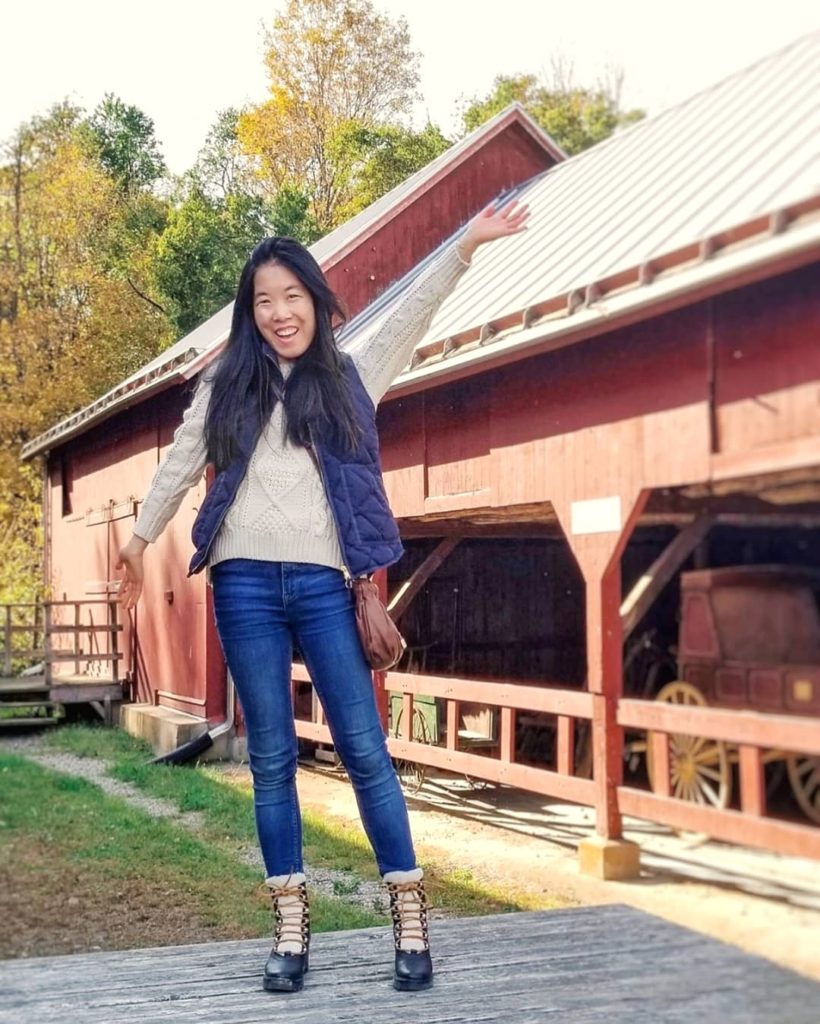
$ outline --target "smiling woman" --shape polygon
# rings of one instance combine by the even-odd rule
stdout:
[[[280,357],[293,360],[304,354],[313,340],[316,328],[316,318],[313,300],[305,284],[286,266],[279,263],[270,263],[260,267],[254,276],[254,321],[261,335]]]
[[[310,920],[303,864],[302,825],[295,782],[297,743],[291,704],[292,649],[297,641],[359,803],[363,823],[389,894],[394,928],[396,989],[424,989],[433,984],[423,871],[416,863],[407,810],[376,705],[371,673],[357,631],[351,577],[366,576],[397,561],[404,552],[381,476],[375,406],[404,366],[442,301],[465,272],[477,245],[523,230],[529,211],[513,202],[499,210],[489,207],[422,273],[363,349],[350,356],[337,348],[333,326],[343,320],[342,308],[312,254],[294,239],[273,236],[258,243],[241,274],[228,340],[216,366],[207,371],[143,502],[132,540],[119,553],[127,574],[119,596],[126,607],[134,607],[142,589],[144,548],[158,537],[209,461],[218,471],[194,524],[196,551],[188,574],[208,566],[218,633],[244,714],[254,791],[254,811],[276,918],[275,943],[264,969],[263,984],[268,990],[295,991],[302,987],[309,960]]]

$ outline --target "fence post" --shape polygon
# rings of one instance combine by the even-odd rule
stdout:
[[[11,657],[12,651],[12,605],[5,605],[5,632],[4,642],[5,642],[3,675],[7,676],[12,676],[12,661]]]

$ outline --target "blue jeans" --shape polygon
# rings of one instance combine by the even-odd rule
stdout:
[[[303,871],[301,818],[295,779],[297,764],[297,739],[293,717],[291,674],[293,638],[298,643],[325,715],[335,746],[353,786],[365,831],[374,850],[380,872],[413,869],[416,865],[406,805],[390,756],[376,705],[371,671],[364,657],[355,624],[353,595],[340,570],[315,564],[231,559],[213,565],[211,572],[217,630],[245,717],[257,832],[268,876]]]

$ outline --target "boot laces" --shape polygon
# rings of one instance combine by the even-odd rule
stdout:
[[[401,949],[401,940],[418,939],[423,943],[424,950],[429,950],[429,943],[427,917],[428,902],[424,885],[422,880],[399,883],[388,883],[387,887],[390,898],[390,910],[393,923],[394,943],[397,950]]]
[[[310,929],[310,916],[306,882],[293,886],[284,885],[276,887],[271,887],[271,891],[275,920],[274,949],[282,942],[299,942],[302,946],[301,953],[306,952],[309,943]],[[298,912],[292,913],[296,901],[299,903]],[[291,913],[284,913],[289,909]]]

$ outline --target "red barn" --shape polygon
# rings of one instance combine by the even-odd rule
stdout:
[[[46,482],[44,498],[46,581],[56,598],[79,599],[111,591],[118,548],[128,539],[142,498],[189,401],[193,378],[215,357],[228,334],[232,303],[104,396],[32,441],[24,450],[23,457],[46,456]],[[408,180],[311,248],[353,316],[494,197],[563,160],[566,154],[515,104],[463,139]],[[190,491],[174,520],[146,556],[147,576],[143,600],[126,629],[123,646],[130,700],[124,725],[149,737],[159,749],[169,749],[225,718],[227,699],[225,670],[209,604],[211,595],[203,574],[186,580],[191,527],[206,485],[204,480]],[[233,730],[228,730],[228,751],[232,751]]]
[[[803,812],[820,815],[820,620],[810,586],[781,607],[803,609],[805,660],[749,668],[720,641],[725,594],[681,607],[681,575],[689,597],[744,577],[744,568],[776,564],[780,591],[800,566],[820,567],[820,351],[818,347],[820,207],[810,143],[820,41],[816,34],[566,161],[515,110],[503,116],[517,141],[508,154],[521,171],[505,179],[533,210],[528,233],[480,250],[379,409],[387,489],[408,550],[383,582],[411,646],[406,661],[379,683],[390,709],[391,748],[395,756],[595,807],[598,840],[582,844],[582,866],[611,877],[637,871],[637,850],[620,841],[625,814],[721,837],[820,858],[820,835],[787,800],[767,806],[766,765],[784,763]],[[182,409],[179,383],[161,402],[117,392],[29,446],[28,454],[49,449],[50,566],[59,591],[83,586],[93,564],[99,579],[110,579],[110,558],[130,526],[137,475],[144,487]],[[195,494],[152,558],[150,592],[137,629],[136,696],[214,719],[222,710],[221,668],[204,586],[183,582]],[[345,248],[332,282],[361,309],[340,342],[365,345],[369,332],[438,244],[505,182],[468,169],[484,150],[474,147],[453,172],[472,182],[476,194],[427,192],[419,203],[401,188],[381,201],[384,225],[429,221],[414,244],[398,230],[382,243],[403,248],[388,272],[370,268],[388,254],[370,243],[372,226]],[[158,359],[156,390],[196,373],[220,335],[214,323],[176,347],[182,370]],[[707,700],[684,654],[700,636],[714,640],[716,681]],[[107,495],[110,512],[96,545],[79,545],[81,511]],[[330,742],[320,715],[305,714],[296,727],[305,740]],[[496,128],[501,166],[507,137]],[[779,611],[782,636],[794,625]]]

